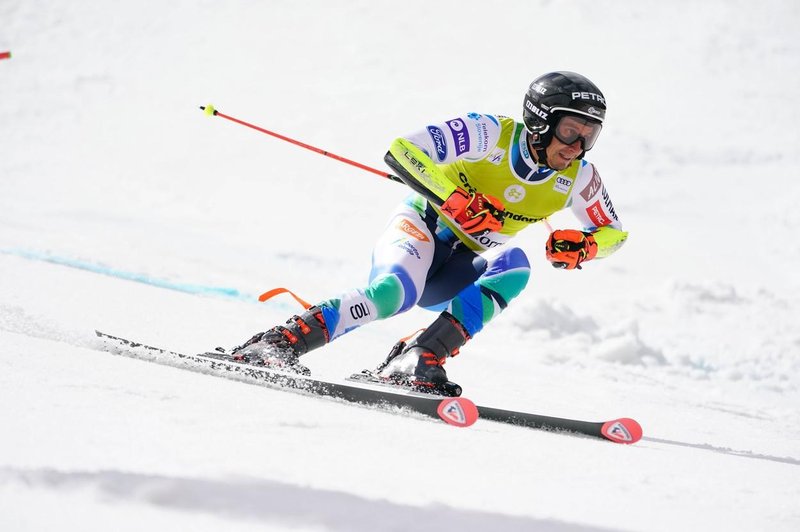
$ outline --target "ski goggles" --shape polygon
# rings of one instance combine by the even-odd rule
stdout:
[[[559,119],[554,129],[554,136],[561,142],[569,146],[580,139],[583,151],[587,151],[592,148],[598,137],[602,128],[602,124],[588,118],[572,115],[565,115]]]

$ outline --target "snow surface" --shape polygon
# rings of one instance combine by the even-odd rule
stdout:
[[[0,530],[664,530],[800,530],[800,375],[799,178],[800,8],[796,2],[533,1],[335,2],[1,0],[0,51],[13,51],[0,69]],[[532,227],[516,241],[530,253],[534,270],[528,290],[447,368],[476,403],[589,420],[631,416],[642,422],[646,438],[634,446],[481,422],[468,429],[281,392],[108,354],[92,338],[95,329],[182,351],[233,345],[298,311],[289,297],[258,305],[254,296],[274,286],[292,287],[308,300],[322,299],[366,282],[371,246],[405,187],[200,112],[196,106],[213,103],[219,110],[376,167],[394,136],[471,110],[520,117],[522,94],[533,77],[557,68],[583,72],[604,89],[610,105],[607,127],[590,158],[599,168],[631,238],[617,255],[577,272],[554,271],[543,258],[544,227]],[[304,359],[318,376],[335,379],[379,362],[395,339],[427,324],[433,315],[417,309],[344,338]],[[574,227],[568,212],[552,217],[553,226]]]

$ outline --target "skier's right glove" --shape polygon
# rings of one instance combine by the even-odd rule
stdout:
[[[442,212],[456,221],[461,227],[464,232],[474,237],[482,236],[487,233],[501,230],[503,226],[503,219],[505,215],[503,204],[496,198],[478,192],[469,194],[463,189],[458,187],[441,206]]]

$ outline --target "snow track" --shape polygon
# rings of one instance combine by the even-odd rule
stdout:
[[[424,13],[425,24],[413,25],[380,2],[205,2],[5,0],[0,6],[0,50],[14,54],[0,63],[0,351],[0,529],[5,530],[297,530],[800,530],[800,296],[798,230],[800,110],[785,104],[785,95],[800,93],[799,11],[792,2],[770,0],[757,4],[716,1],[690,6],[660,1],[507,2],[487,13],[485,1],[409,2],[404,13]],[[196,107],[207,103],[375,167],[395,136],[468,111],[519,114],[523,91],[536,74],[561,68],[583,72],[604,89],[610,106],[605,129],[592,153],[631,239],[618,254],[576,272],[554,271],[543,258],[544,228],[533,227],[516,241],[531,256],[532,279],[524,294],[447,365],[448,373],[476,403],[579,419],[636,418],[647,436],[634,447],[483,422],[464,429],[286,393],[111,355],[96,349],[95,328],[187,353],[236,344],[298,311],[290,299],[257,304],[250,295],[285,285],[312,302],[364,284],[372,245],[392,207],[406,195],[406,188],[222,121],[209,120]],[[376,323],[303,358],[318,378],[337,379],[381,361],[395,340],[430,322],[431,314],[415,309],[390,321]],[[574,227],[568,212],[549,220],[554,227]],[[531,27],[543,52],[532,56]]]

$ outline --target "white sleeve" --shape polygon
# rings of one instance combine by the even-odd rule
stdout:
[[[450,163],[460,159],[475,161],[483,159],[496,145],[499,140],[501,129],[499,120],[495,116],[471,113],[449,120],[443,123],[429,125],[423,130],[412,133],[403,137],[414,144],[429,156],[435,163],[440,164]]]
[[[622,230],[622,226],[619,220],[609,195],[596,168],[593,164],[587,162],[582,167],[577,177],[571,193],[571,209],[585,229],[592,230],[605,226],[610,226],[615,229]]]

